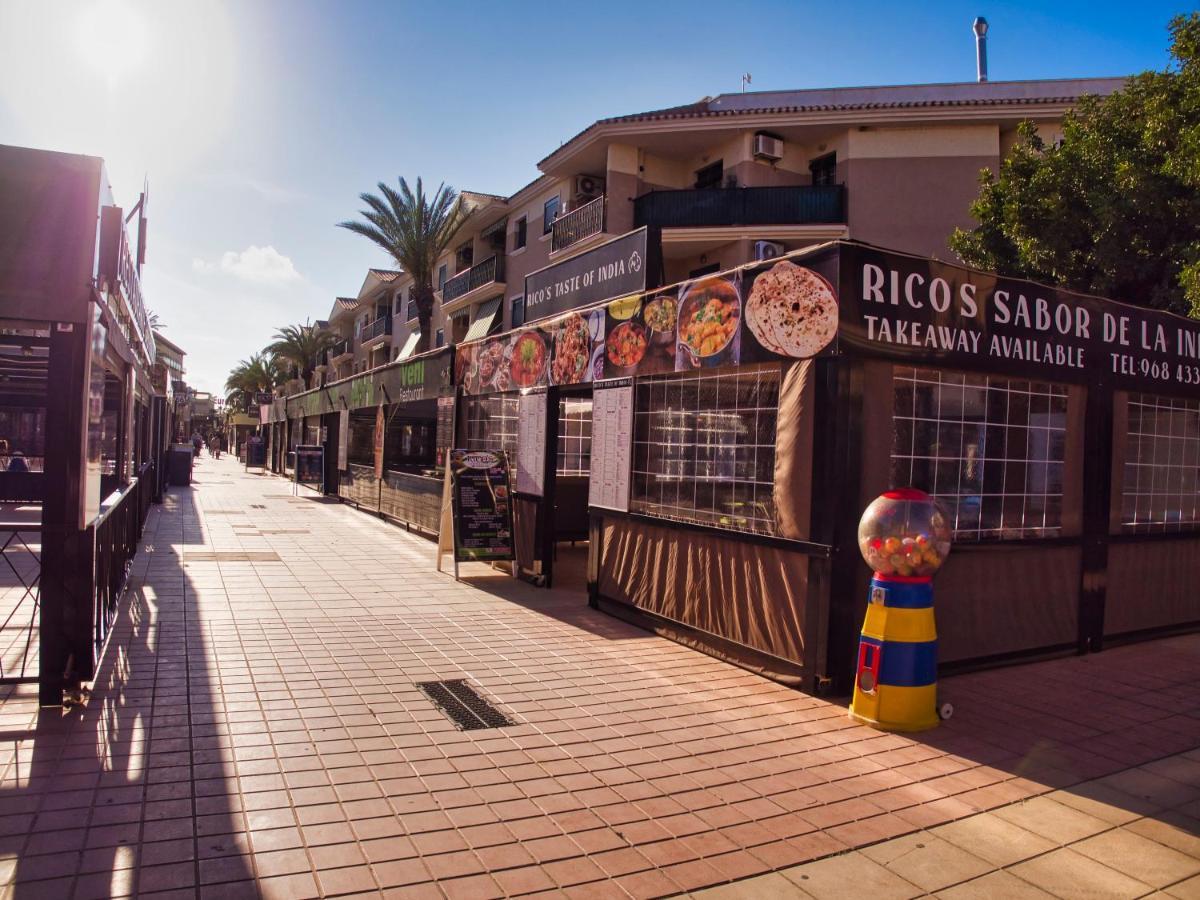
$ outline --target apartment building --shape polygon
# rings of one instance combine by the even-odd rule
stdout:
[[[456,343],[524,323],[526,276],[646,227],[647,286],[670,283],[837,238],[851,238],[889,248],[954,261],[946,242],[955,227],[972,227],[968,204],[978,195],[980,170],[994,170],[1017,139],[1018,124],[1030,119],[1049,142],[1058,138],[1064,113],[1084,95],[1106,95],[1122,86],[1121,78],[935,84],[724,94],[687,105],[599,120],[538,161],[539,177],[509,197],[463,192],[470,214],[458,238],[440,262],[435,285],[434,345]],[[413,352],[418,324],[411,301],[411,282],[403,273],[370,270],[356,299],[338,298],[329,319],[346,341],[330,354],[327,378],[343,377]]]

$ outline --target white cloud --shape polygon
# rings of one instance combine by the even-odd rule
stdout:
[[[241,251],[227,251],[215,262],[193,257],[192,266],[194,271],[207,273],[216,270],[232,275],[242,280],[259,285],[279,285],[294,284],[304,280],[290,258],[280,253],[271,244],[264,247],[252,245]]]

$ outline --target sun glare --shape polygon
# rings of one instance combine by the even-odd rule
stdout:
[[[102,0],[90,4],[81,10],[77,24],[77,35],[80,53],[107,77],[110,88],[115,87],[122,77],[138,68],[145,59],[147,46],[147,24],[122,0]]]

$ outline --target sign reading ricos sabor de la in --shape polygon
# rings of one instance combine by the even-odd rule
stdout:
[[[841,260],[843,287],[840,303],[839,344],[891,357],[1063,380],[1084,380],[1097,377],[1146,389],[1155,384],[1200,385],[1200,323],[1166,313],[930,261],[847,244]]]

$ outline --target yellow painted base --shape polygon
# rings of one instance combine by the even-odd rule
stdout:
[[[863,693],[856,685],[849,712],[850,718],[881,730],[896,732],[920,732],[938,727],[936,683],[919,687],[900,687],[880,684],[872,694]]]

